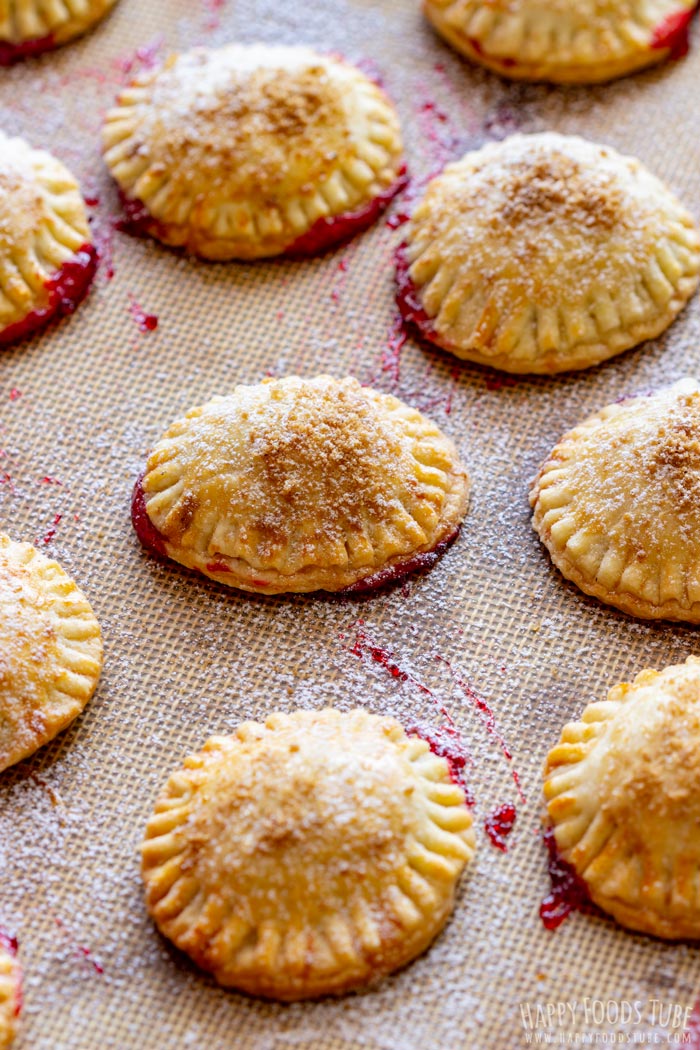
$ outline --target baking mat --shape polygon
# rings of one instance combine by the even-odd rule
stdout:
[[[554,934],[542,928],[537,908],[549,885],[539,831],[540,768],[562,725],[615,682],[700,652],[695,629],[637,622],[582,596],[553,570],[529,525],[527,483],[552,445],[569,426],[621,394],[694,373],[700,356],[700,298],[663,338],[587,373],[530,381],[504,379],[403,338],[394,326],[391,256],[402,232],[382,222],[348,246],[315,261],[207,266],[113,231],[116,200],[101,167],[97,134],[101,114],[127,76],[167,50],[238,39],[310,43],[377,67],[401,110],[411,171],[419,180],[464,149],[518,129],[579,132],[639,155],[700,214],[700,25],[689,58],[611,86],[575,89],[512,85],[463,63],[435,38],[411,0],[227,0],[120,1],[112,16],[86,39],[38,61],[0,73],[0,127],[51,148],[81,176],[105,259],[95,292],[71,320],[0,356],[0,514],[3,528],[55,555],[85,589],[103,626],[107,659],[99,691],[82,718],[34,758],[3,774],[0,789],[0,922],[20,939],[26,998],[17,1050],[155,1050],[205,1047],[209,1050],[456,1050],[468,1047],[510,1050],[539,1035],[644,1036],[678,1036],[659,1009],[691,1006],[700,991],[699,949],[634,936],[601,917],[574,915]],[[440,723],[437,704],[445,704],[468,744],[480,843],[448,928],[424,957],[371,992],[335,1001],[278,1006],[221,990],[158,937],[143,908],[136,850],[155,795],[168,772],[210,735],[273,710],[331,705],[394,713],[405,723]],[[320,370],[357,375],[427,411],[455,439],[474,479],[473,502],[462,536],[430,575],[372,600],[242,596],[142,554],[129,523],[129,490],[150,445],[179,413],[242,381]],[[503,803],[515,803],[519,814],[506,854],[493,849],[482,829],[485,817]],[[496,732],[474,700],[474,692],[494,710]],[[644,1019],[614,1023],[635,1002]],[[158,315],[158,329],[144,332],[144,314]],[[519,773],[527,806],[517,796],[512,769]],[[507,761],[498,734],[513,753]]]

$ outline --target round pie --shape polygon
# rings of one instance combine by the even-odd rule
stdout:
[[[64,165],[47,152],[33,149],[21,138],[9,138],[0,131],[0,346],[24,338],[53,319],[73,312],[88,292],[97,267],[97,252],[93,245],[84,203],[77,182]]]
[[[371,590],[418,570],[429,569],[457,535],[468,506],[469,479],[452,443],[430,420],[394,397],[361,386],[354,378],[339,380],[323,375],[310,379],[291,377],[236,387],[232,393],[193,409],[170,427],[155,446],[134,489],[131,520],[144,546],[225,584],[256,592]]]
[[[17,958],[17,943],[0,929],[0,1050],[8,1050],[13,1041],[16,1031],[16,1024],[21,1008],[22,997],[21,986],[21,971]]]
[[[515,136],[468,154],[431,181],[415,210],[397,257],[398,304],[405,319],[416,325],[425,337],[462,358],[514,373],[552,373],[591,366],[664,332],[696,290],[700,277],[700,230],[692,217],[666,186],[634,159],[577,137],[545,133]]]
[[[48,559],[29,544],[16,542],[0,533],[0,771],[29,756],[52,739],[81,713],[95,691],[102,664],[102,645],[99,625],[87,600],[72,580],[55,561]]]
[[[345,713],[329,709],[270,715],[264,723],[244,722],[233,735],[214,737],[171,776],[154,809],[142,848],[147,905],[161,932],[222,984],[271,998],[292,1000],[346,992],[398,969],[424,951],[444,925],[453,908],[456,883],[475,849],[472,821],[462,790],[451,780],[447,761],[433,754],[424,740],[407,736],[397,721],[358,709]]]
[[[560,0],[555,4],[539,0],[424,0],[424,12],[438,32],[463,55],[508,78],[563,83],[588,83],[609,81],[671,58],[681,57],[688,51],[688,29],[697,5],[696,0],[656,0],[652,3],[636,0],[621,3],[617,0]]]
[[[382,90],[359,70],[337,58],[318,54],[306,48],[256,44],[210,49],[200,48],[169,58],[161,68],[141,74],[119,98],[116,107],[107,114],[103,137],[106,164],[119,186],[125,206],[126,226],[210,260],[250,259],[281,254],[313,254],[371,224],[406,180],[398,116]]]
[[[700,388],[695,380],[687,379],[655,392],[632,396],[599,411],[563,437],[540,470],[530,494],[534,527],[558,568],[582,590],[634,616],[700,623]]]
[[[644,670],[632,682],[613,687],[605,701],[590,703],[578,721],[565,726],[559,743],[550,752],[546,763],[544,792],[558,850],[584,882],[592,900],[622,924],[633,929],[664,938],[700,939],[700,660],[692,656],[683,664],[668,667],[662,671]]]
[[[0,66],[12,64],[19,60],[39,54],[65,43],[85,32],[101,19],[115,4],[117,0],[0,0]]]

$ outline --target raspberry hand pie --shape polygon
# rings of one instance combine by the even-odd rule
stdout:
[[[590,703],[578,721],[565,726],[559,744],[551,750],[546,763],[544,793],[559,852],[583,880],[592,900],[624,926],[667,939],[700,939],[700,670],[700,660],[691,656],[686,662],[661,671],[643,670],[633,681],[613,687],[605,701]]]
[[[21,971],[17,958],[17,949],[16,942],[0,930],[0,1050],[9,1050],[15,1036],[17,1019],[21,1009]]]
[[[234,735],[214,737],[169,780],[150,817],[142,850],[147,906],[162,933],[223,985],[287,1001],[346,992],[394,971],[422,953],[441,930],[453,908],[456,883],[475,849],[472,819],[461,789],[451,781],[447,761],[432,754],[424,740],[407,736],[397,721],[358,709],[345,713],[329,709],[270,715],[264,723],[243,723]]]
[[[59,565],[38,552],[29,544],[15,542],[0,533],[0,771],[29,756],[52,739],[81,713],[95,691],[102,664],[102,645],[99,625],[86,598]]]
[[[118,184],[131,228],[210,260],[251,259],[285,253],[311,255],[371,224],[405,181],[398,117],[383,91],[356,68],[336,58],[320,55],[306,48],[256,44],[194,50],[170,57],[160,69],[139,75],[106,117],[103,138],[106,163]]]
[[[700,388],[695,380],[687,379],[651,394],[634,396],[602,409],[562,438],[540,470],[529,497],[534,510],[533,525],[560,571],[582,590],[634,616],[700,623]]]
[[[0,130],[0,346],[22,339],[55,318],[72,313],[88,292],[97,267],[97,253],[93,245],[83,200],[77,183],[69,171],[49,153],[33,149],[21,138],[8,138]]]
[[[682,57],[688,50],[688,29],[697,5],[696,0],[629,0],[625,4],[615,0],[561,0],[556,5],[540,0],[423,0],[425,14],[439,33],[463,55],[508,78],[563,83],[588,83],[609,81],[671,58]]]
[[[39,54],[65,43],[82,34],[103,18],[114,5],[117,0],[0,0],[0,66],[12,64],[19,60]]]
[[[456,356],[514,373],[552,373],[592,366],[665,331],[697,288],[700,277],[700,233],[697,224],[668,188],[634,159],[577,137],[545,133],[515,136],[466,155],[431,181],[411,220],[405,242],[397,252],[398,303],[405,319],[417,325],[424,336]]]
[[[169,428],[150,454],[144,475],[136,482],[132,504],[132,522],[144,546],[227,585],[258,592],[369,590],[431,565],[457,535],[468,505],[469,479],[453,444],[431,421],[396,398],[360,386],[355,378],[269,379],[257,385],[236,387],[233,393],[193,409]]]

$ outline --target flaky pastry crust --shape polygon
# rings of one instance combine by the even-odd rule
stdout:
[[[401,134],[396,113],[381,89],[351,64],[299,47],[257,45],[231,45],[217,50],[201,48],[169,58],[161,69],[141,74],[120,97],[116,107],[107,114],[103,136],[106,163],[127,200],[141,202],[148,213],[142,225],[160,240],[211,260],[250,259],[287,252],[321,220],[355,213],[396,185],[403,169]]]
[[[102,666],[102,645],[99,625],[86,598],[57,562],[48,559],[29,544],[16,542],[0,533],[0,771],[27,757],[52,739],[80,714],[94,693]]]
[[[644,670],[632,682],[613,687],[605,701],[590,703],[578,721],[568,724],[546,760],[544,793],[559,852],[584,880],[592,900],[626,927],[668,939],[698,939],[700,930],[700,660],[692,656],[683,664],[668,667],[662,671]]]
[[[546,133],[515,136],[470,153],[432,180],[413,215],[399,259],[399,303],[406,318],[416,322],[427,337],[460,357],[514,373],[547,373],[589,367],[663,332],[679,313],[700,282],[700,232],[695,221],[668,188],[634,159],[577,137]]]
[[[466,57],[508,78],[561,83],[584,83],[605,82],[640,70],[685,52],[688,26],[697,5],[695,0],[582,0],[560,0],[545,2],[541,0],[424,0],[423,6],[426,16],[441,35]]]
[[[103,18],[117,0],[0,0],[0,44],[19,45],[32,41],[45,45],[36,50],[45,50],[64,43],[82,34]]]
[[[345,713],[327,709],[270,715],[264,723],[243,723],[233,735],[214,737],[169,780],[156,805],[142,846],[147,905],[160,930],[221,983],[257,995],[290,1000],[347,992],[403,966],[421,953],[441,930],[453,908],[456,882],[475,849],[472,819],[461,789],[451,781],[447,761],[432,754],[424,740],[407,736],[397,721],[358,709]]]
[[[700,388],[697,381],[688,378],[654,393],[631,397],[603,409],[564,436],[540,470],[530,493],[534,527],[559,570],[585,592],[634,616],[700,623]]]
[[[0,930],[0,1050],[9,1050],[16,1034],[17,1020],[21,1005],[21,970],[16,955],[16,945]]]
[[[345,589],[390,568],[399,571],[404,564],[454,538],[468,507],[469,479],[453,444],[432,421],[394,397],[362,387],[355,379],[289,377],[236,388],[233,393],[193,409],[169,428],[150,454],[141,485],[148,517],[169,557],[220,582],[260,593]]]
[[[33,317],[39,322],[62,310],[61,303],[52,303],[52,283],[65,267],[72,264],[93,246],[83,199],[77,182],[65,166],[49,153],[31,148],[23,139],[6,137],[0,130],[0,345]],[[86,293],[83,288],[70,308]],[[29,325],[29,329],[39,326],[35,323]]]

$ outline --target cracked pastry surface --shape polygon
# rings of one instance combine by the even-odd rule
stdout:
[[[691,656],[684,664],[667,667],[663,671],[643,670],[632,682],[615,686],[604,701],[588,704],[580,720],[565,726],[559,743],[550,751],[545,768],[545,800],[559,850],[583,880],[593,901],[626,927],[660,937],[673,939],[700,938],[700,674],[700,659]]]
[[[264,723],[244,722],[232,736],[215,736],[172,775],[155,806],[142,847],[147,906],[162,933],[223,985],[284,1001],[341,993],[360,987],[404,965],[423,952],[444,925],[453,907],[456,883],[475,848],[472,820],[461,789],[451,781],[447,762],[433,754],[424,740],[408,736],[393,718],[375,716],[362,709],[343,712],[328,710],[270,714]]]
[[[463,55],[508,78],[563,83],[588,83],[608,81],[658,63],[670,57],[680,57],[687,51],[688,28],[697,6],[696,0],[560,0],[546,3],[541,0],[424,0],[424,12],[438,32]]]
[[[381,574],[403,575],[413,570],[417,560],[444,548],[457,534],[468,505],[469,479],[452,442],[426,417],[394,397],[361,386],[354,378],[268,379],[259,384],[236,387],[232,393],[191,410],[167,430],[148,457],[145,473],[136,483],[131,515],[143,544],[222,583],[261,593],[325,590],[335,591],[376,581]]]
[[[86,598],[58,563],[44,556],[28,543],[18,543],[0,532],[0,771],[29,756],[52,739],[80,714],[94,693],[102,666],[102,645],[99,625]]]
[[[545,133],[515,136],[467,154],[430,182],[407,227],[406,243],[397,252],[398,303],[405,318],[417,325],[425,336],[457,356],[514,373],[550,373],[592,366],[665,331],[697,288],[700,277],[700,233],[697,223],[669,189],[637,160],[577,137]]]
[[[15,942],[0,930],[0,1050],[9,1050],[16,1034],[17,1020],[21,1007],[21,970],[17,958],[17,947]]]
[[[346,235],[354,223],[360,228],[369,224],[401,184],[404,169],[400,128],[395,110],[381,89],[354,66],[306,48],[237,44],[218,49],[199,48],[170,58],[158,70],[141,74],[119,97],[116,107],[107,114],[103,134],[105,160],[127,203],[143,206],[138,226],[164,242],[209,259],[251,259],[293,251],[306,252]]]
[[[87,31],[110,11],[117,0],[0,0],[0,65],[9,64],[22,58],[45,51],[65,43]]]
[[[603,409],[564,436],[541,468],[530,493],[534,527],[561,573],[586,592],[634,616],[700,623],[700,388],[694,379],[686,379],[647,395],[633,396]]]
[[[34,149],[22,139],[6,137],[0,130],[0,346],[20,339],[45,325],[56,316],[63,316],[73,311],[88,291],[97,266],[97,254],[93,245],[84,203],[78,184],[68,169],[48,152]]]

